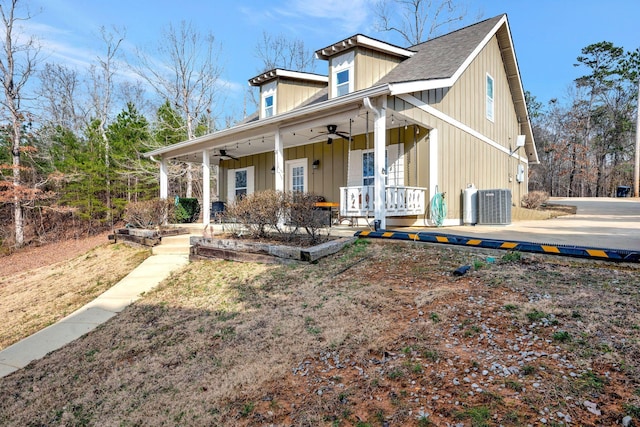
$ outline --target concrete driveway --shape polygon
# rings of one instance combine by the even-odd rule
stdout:
[[[536,220],[518,221],[506,226],[481,225],[471,226],[447,227],[440,230],[444,233],[489,239],[513,240],[561,245],[581,246],[608,249],[640,250],[640,199],[634,198],[552,198],[549,202],[566,205],[572,205],[577,207],[577,214],[546,220]]]

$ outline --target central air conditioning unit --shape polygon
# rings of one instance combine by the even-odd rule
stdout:
[[[495,225],[507,225],[511,223],[511,215],[512,197],[510,189],[494,189],[492,190],[478,190],[477,194],[478,206],[478,224]]]

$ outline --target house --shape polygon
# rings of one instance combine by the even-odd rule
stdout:
[[[316,51],[317,58],[327,61],[328,75],[322,75],[275,69],[250,78],[249,83],[260,88],[260,107],[258,112],[236,126],[147,153],[161,163],[161,197],[168,197],[167,161],[172,159],[201,164],[203,169],[203,210],[206,223],[209,218],[212,164],[219,165],[218,193],[220,201],[231,202],[239,195],[267,189],[314,192],[331,202],[339,202],[341,215],[379,220],[380,227],[429,225],[429,204],[436,193],[446,193],[447,209],[444,225],[462,224],[462,192],[471,182],[479,189],[510,189],[515,202],[527,193],[528,166],[538,160],[507,16],[501,15],[408,48],[399,47],[359,34],[352,36]]]

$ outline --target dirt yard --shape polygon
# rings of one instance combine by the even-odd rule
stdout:
[[[505,252],[474,251],[418,243],[359,241],[344,251],[312,265],[271,266],[214,261],[196,261],[170,277],[166,282],[97,330],[0,381],[0,425],[152,425],[299,426],[489,426],[549,425],[602,426],[620,425],[625,417],[640,419],[640,276],[638,266],[589,262]],[[460,277],[451,273],[462,264],[472,268]]]

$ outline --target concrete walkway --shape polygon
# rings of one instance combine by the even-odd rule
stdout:
[[[152,289],[170,275],[170,273],[188,263],[188,248],[176,243],[176,239],[169,239],[167,243],[173,249],[161,254],[155,254],[148,258],[118,283],[91,302],[56,323],[13,345],[0,352],[0,377],[3,377],[28,365],[31,361],[39,359],[84,335],[122,311],[129,305],[140,298],[142,294]],[[188,242],[188,236],[181,237]]]
[[[553,198],[549,202],[559,204],[577,206],[577,214],[544,220],[515,221],[506,226],[486,225],[447,227],[436,229],[425,229],[425,231],[439,232],[488,239],[526,241],[530,242],[617,249],[636,250],[640,249],[640,199],[634,198]]]

